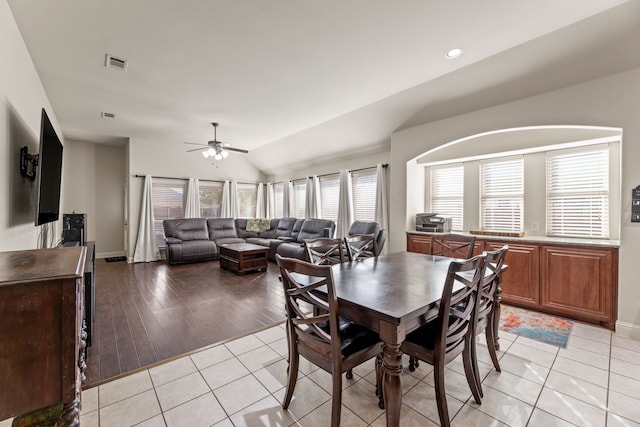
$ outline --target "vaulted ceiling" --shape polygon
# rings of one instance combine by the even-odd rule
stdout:
[[[505,0],[396,0],[278,0],[274,1],[200,0],[67,0],[63,1],[7,0],[54,109],[65,138],[90,142],[112,142],[131,138],[179,144],[212,140],[211,122],[219,122],[218,139],[249,150],[248,159],[266,174],[289,167],[290,157],[281,154],[296,149],[296,164],[388,147],[390,134],[396,130],[629,68],[640,65],[635,40],[640,39],[640,2],[620,0],[540,0],[533,2]],[[104,66],[106,54],[128,60],[126,72]],[[446,59],[445,52],[456,47],[465,49],[458,59]],[[101,119],[101,112],[114,113],[115,119]]]

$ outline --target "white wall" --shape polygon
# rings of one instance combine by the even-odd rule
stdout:
[[[135,178],[134,175],[145,175],[181,178],[197,178],[201,180],[235,180],[246,183],[265,182],[265,176],[251,164],[242,153],[230,153],[227,159],[219,161],[204,158],[199,152],[185,152],[194,147],[181,144],[169,144],[135,139],[131,139],[128,146],[128,171],[127,175],[128,185],[128,239],[127,256],[131,259],[133,255],[138,228],[144,178]]]
[[[4,58],[0,67],[0,195],[0,250],[36,249],[40,228],[34,226],[35,218],[35,184],[19,174],[19,148],[25,145],[29,147],[29,153],[37,153],[41,116],[41,108],[45,108],[57,133],[63,139],[53,110],[8,5],[6,0],[0,0],[0,58]]]
[[[630,335],[640,336],[640,287],[637,279],[640,275],[640,265],[637,260],[640,249],[640,223],[630,223],[630,191],[640,184],[640,169],[636,164],[640,156],[640,68],[586,82],[543,94],[406,129],[393,134],[391,139],[390,248],[393,252],[406,249],[406,234],[412,221],[411,217],[424,206],[424,180],[416,179],[423,169],[414,159],[433,148],[464,137],[494,130],[525,126],[560,125],[575,125],[617,127],[623,128],[621,184],[621,228],[619,270],[618,329]]]
[[[64,174],[65,178],[64,188],[66,196],[62,208],[62,213],[83,213],[87,215],[85,230],[87,240],[96,242],[96,256],[100,257],[124,255],[124,183],[126,175],[126,153],[124,145],[118,145],[96,144],[69,140],[65,146]]]

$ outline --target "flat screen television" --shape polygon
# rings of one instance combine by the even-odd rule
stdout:
[[[54,129],[44,108],[43,107],[41,118],[41,128],[39,146],[39,153],[37,175],[38,189],[36,203],[36,213],[35,226],[59,220],[62,167],[62,160],[63,146]]]

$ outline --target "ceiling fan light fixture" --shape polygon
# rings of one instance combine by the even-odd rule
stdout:
[[[207,152],[209,156],[214,156],[216,153],[216,151],[212,148],[211,147],[205,152]]]
[[[202,151],[202,154],[205,159],[206,159],[210,156],[208,150],[204,150],[206,151]]]
[[[226,159],[228,157],[229,153],[228,151],[224,150],[222,150],[221,153],[222,157]]]
[[[216,153],[214,157],[216,160],[220,160],[224,157],[219,153]]]

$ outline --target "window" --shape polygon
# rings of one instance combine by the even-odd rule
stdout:
[[[368,169],[352,172],[352,193],[353,201],[354,219],[358,221],[375,221],[376,203],[377,172],[376,168],[370,168]]]
[[[284,182],[273,183],[274,195],[274,214],[277,219],[283,217],[283,209],[284,205],[283,200]]]
[[[513,160],[505,160],[481,163],[480,168],[481,192],[480,221],[482,230],[505,232],[519,232],[523,230],[524,179],[523,174],[524,166],[523,157]]]
[[[221,217],[222,201],[223,183],[219,182],[200,182],[199,186],[200,206],[201,217],[206,218],[217,218]]]
[[[185,191],[185,186],[184,182],[165,183],[152,181],[152,199],[155,222],[155,233],[159,248],[165,246],[163,226],[163,220],[168,219],[183,218],[183,195]]]
[[[294,193],[292,197],[294,197],[294,212],[292,212],[292,215],[297,218],[305,218],[306,188],[306,179],[299,180],[293,181]]]
[[[339,200],[339,174],[331,174],[319,178],[320,182],[321,215],[322,219],[337,221]]]
[[[244,184],[238,183],[237,186],[238,217],[243,218],[253,218],[256,216],[257,194],[257,184]]]
[[[436,213],[442,216],[452,217],[452,231],[463,231],[463,211],[464,189],[464,167],[461,163],[444,167],[432,168],[430,172],[430,180],[431,202],[430,212]]]
[[[554,152],[548,153],[546,161],[547,185],[547,235],[554,236],[609,238],[609,164],[608,147],[601,147],[594,149],[592,146],[590,150]]]

